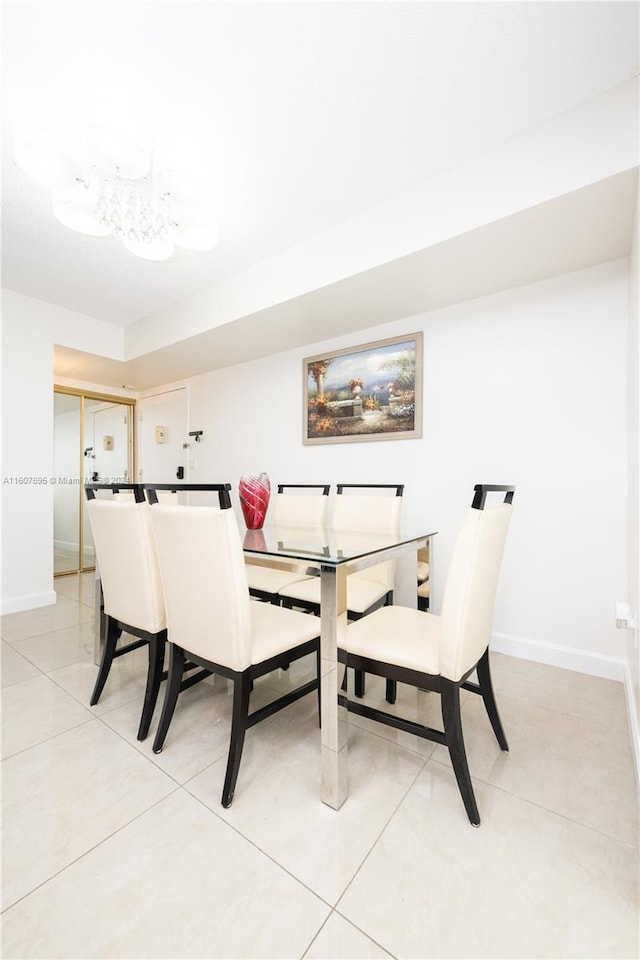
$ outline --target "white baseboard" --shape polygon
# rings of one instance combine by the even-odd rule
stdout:
[[[491,650],[500,653],[594,676],[619,681],[624,684],[629,732],[637,782],[638,799],[640,803],[640,730],[632,676],[628,663],[624,660],[554,644],[534,642],[524,638],[499,633],[492,636]]]
[[[55,539],[54,542],[54,548],[66,550],[77,553],[79,548],[78,541],[74,542]]]
[[[0,615],[7,615],[13,613],[25,611],[51,605],[55,605],[57,601],[57,596],[55,590],[52,590],[36,594],[32,594],[9,598],[0,602]]]
[[[625,660],[584,650],[580,650],[556,644],[535,642],[525,638],[494,632],[491,644],[491,650],[519,658],[530,660],[599,677],[625,682]]]
[[[640,803],[640,727],[638,721],[638,706],[635,701],[635,697],[634,686],[630,668],[626,663],[624,682],[625,689],[628,721],[632,752],[634,757],[637,786],[639,801]]]

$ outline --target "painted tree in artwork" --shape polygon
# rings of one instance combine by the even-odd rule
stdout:
[[[396,371],[396,384],[400,389],[407,390],[411,390],[415,389],[415,352],[412,350],[406,350],[398,357],[382,365],[381,369],[392,369]]]
[[[308,372],[316,384],[317,392],[319,396],[324,394],[324,380],[328,368],[333,361],[330,359],[323,359],[308,364]]]

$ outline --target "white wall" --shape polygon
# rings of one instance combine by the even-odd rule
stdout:
[[[2,294],[2,402],[3,406],[2,465],[3,480],[13,478],[14,482],[2,484],[2,570],[1,613],[7,613],[55,603],[56,597],[53,587],[53,487],[48,480],[55,475],[53,456],[53,344],[57,343],[117,359],[123,356],[123,330],[82,315],[3,289]]]
[[[193,378],[190,382],[190,430],[204,429],[204,439],[196,448],[197,468],[190,471],[191,482],[229,481],[236,487],[241,473],[267,470],[273,482],[404,482],[406,520],[439,529],[435,552],[435,604],[437,608],[453,539],[476,482],[517,483],[516,505],[495,617],[495,647],[526,657],[622,679],[625,641],[615,627],[615,603],[627,590],[626,360],[628,311],[628,261],[624,260],[376,328],[335,340]],[[302,358],[323,351],[423,329],[425,342],[423,439],[417,440],[302,446]]]
[[[51,485],[33,482],[33,478],[49,478],[53,473],[53,392],[52,387],[53,341],[43,334],[42,326],[25,312],[12,315],[3,303],[2,332],[2,395],[3,417],[2,446],[3,463],[2,510],[2,613],[55,603],[53,584],[53,494]]]

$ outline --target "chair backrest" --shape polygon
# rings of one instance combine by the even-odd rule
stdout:
[[[177,491],[171,490],[155,490],[155,502],[157,503],[175,505],[179,505],[179,496]]]
[[[325,522],[326,518],[330,486],[329,484],[279,484],[276,496],[273,498],[274,520],[276,524],[287,526],[316,526]],[[318,492],[301,494],[285,492],[293,489],[309,491],[313,490]]]
[[[440,616],[440,674],[448,679],[457,681],[478,662],[490,642],[494,609],[499,575],[508,529],[513,509],[511,504],[514,488],[499,487],[508,490],[509,499],[497,506],[481,509],[473,507],[467,513],[456,540],[447,577]]]
[[[332,521],[334,527],[342,530],[385,531],[396,528],[400,519],[404,485],[389,484],[338,484],[336,497],[333,508]],[[371,490],[371,493],[347,495],[342,494],[345,489]],[[395,496],[380,494],[380,491],[396,490]]]
[[[149,509],[156,540],[166,604],[169,639],[194,654],[234,670],[243,670],[251,664],[251,619],[249,595],[240,535],[233,510],[204,507],[197,508],[156,504]]]
[[[166,628],[165,606],[154,536],[150,523],[148,504],[122,500],[90,499],[87,505],[103,592],[105,613],[115,619],[150,633],[156,633]]]
[[[207,483],[199,484],[177,483],[144,483],[142,487],[150,504],[162,503],[179,504],[178,493],[202,493],[213,492],[217,494],[220,509],[228,509],[231,505],[230,497],[231,483]]]
[[[402,495],[405,485],[369,484],[338,484],[332,517],[332,523],[335,529],[347,532],[351,531],[368,532],[395,533],[399,527],[402,505]],[[384,583],[390,591],[394,588],[396,561],[392,559],[353,574],[354,577]],[[365,490],[371,492],[343,495],[343,489]],[[395,490],[395,495],[389,495],[389,490]]]
[[[111,494],[110,499],[119,499],[131,502],[144,502],[144,492],[141,484],[125,483],[115,483],[111,484],[95,482],[85,484],[85,491],[87,500],[92,500],[96,498],[96,494],[107,492]]]

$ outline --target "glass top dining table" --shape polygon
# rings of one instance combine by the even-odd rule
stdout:
[[[321,799],[330,806],[338,810],[348,797],[348,714],[346,699],[340,690],[344,668],[338,661],[338,649],[345,646],[347,623],[347,576],[351,573],[416,551],[427,544],[437,531],[421,528],[398,527],[394,533],[335,530],[329,526],[315,527],[265,525],[261,530],[246,530],[242,547],[250,562],[281,566],[284,570],[301,561],[317,571],[320,579],[321,695]]]

